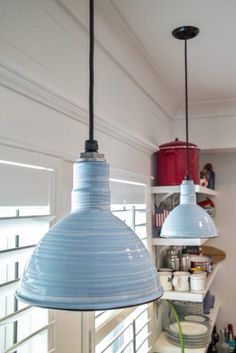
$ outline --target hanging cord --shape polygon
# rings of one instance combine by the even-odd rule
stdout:
[[[189,172],[189,133],[188,110],[188,81],[187,62],[187,39],[184,40],[185,46],[185,111],[186,129],[186,171],[185,180],[189,180],[190,179]]]
[[[90,0],[90,42],[89,63],[89,73],[90,77],[89,88],[89,140],[93,140],[94,136],[94,85],[94,0]]]
[[[178,326],[178,331],[180,339],[180,343],[181,353],[185,353],[184,337],[183,336],[182,329],[179,318],[178,314],[173,304],[168,300],[166,300],[170,309],[174,316]]]
[[[85,142],[85,151],[88,152],[97,152],[98,150],[98,144],[96,140],[94,140],[94,0],[90,0],[89,3],[89,138],[90,139]]]

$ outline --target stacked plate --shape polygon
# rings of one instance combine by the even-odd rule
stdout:
[[[211,329],[210,325],[202,323],[197,322],[185,321],[181,321],[180,323],[182,328],[182,332],[184,337],[184,343],[186,348],[198,348],[207,346],[211,341]],[[171,343],[175,345],[180,346],[180,339],[178,331],[178,327],[177,323],[171,323],[166,329],[166,334],[167,340]]]
[[[185,315],[196,314],[194,315],[199,315],[203,314],[203,307],[202,303],[197,302],[179,301],[173,301],[173,303],[175,307],[176,310],[181,317],[184,317]]]
[[[202,323],[208,323],[210,321],[209,317],[208,317],[205,315],[191,314],[187,314],[189,315],[185,315],[183,319],[185,320],[183,321],[188,321]]]

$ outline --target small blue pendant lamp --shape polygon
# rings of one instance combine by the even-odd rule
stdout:
[[[112,309],[134,306],[153,301],[163,295],[163,290],[160,284],[156,269],[148,252],[141,241],[131,229],[111,213],[110,208],[109,173],[109,165],[105,162],[103,154],[98,153],[98,143],[94,140],[93,87],[94,76],[93,72],[94,62],[94,0],[90,0],[90,77],[89,100],[89,139],[85,143],[85,151],[74,165],[74,177],[72,197],[72,211],[48,231],[36,247],[25,269],[16,294],[17,298],[31,305],[49,308],[69,310],[88,311]]]
[[[216,227],[212,219],[204,209],[197,205],[196,200],[195,187],[193,182],[189,176],[189,142],[188,119],[188,87],[187,64],[187,40],[193,38],[198,35],[199,29],[192,26],[183,26],[173,30],[172,35],[177,39],[184,40],[185,44],[185,98],[186,120],[186,175],[180,187],[180,204],[172,210],[165,220],[164,224],[163,224],[160,236],[168,238],[204,238],[215,237],[218,235]]]

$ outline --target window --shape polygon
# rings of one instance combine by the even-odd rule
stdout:
[[[149,306],[147,304],[134,308],[95,312],[95,340],[96,344],[95,353],[145,353],[149,352],[150,348],[149,338],[151,334],[151,328],[150,324],[151,320],[149,313]],[[110,181],[111,195],[111,209],[114,214],[132,228],[146,246],[146,216],[145,189],[144,185],[140,185],[116,181]]]
[[[44,309],[34,308],[16,300],[14,294],[27,259],[34,247],[49,228],[53,220],[51,199],[52,185],[54,178],[54,170],[45,169],[26,165],[20,165],[6,161],[0,161],[1,184],[0,187],[0,230],[0,353],[44,353],[53,352],[53,343],[51,340],[51,332],[53,328],[53,318],[51,312]]]

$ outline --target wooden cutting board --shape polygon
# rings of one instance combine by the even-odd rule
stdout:
[[[225,259],[226,257],[226,253],[222,250],[214,247],[208,246],[202,246],[202,255],[207,256],[208,256],[212,257],[212,261],[214,265],[215,264]]]

